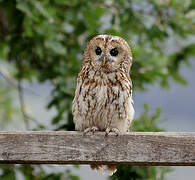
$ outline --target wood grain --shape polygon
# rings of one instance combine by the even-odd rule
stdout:
[[[95,135],[90,134],[83,136],[83,134],[79,132],[67,131],[48,132],[48,131],[28,131],[24,132],[0,132],[0,164],[26,164],[24,163],[32,164],[90,164],[95,162],[97,164],[119,164],[142,165],[155,165],[159,166],[164,165],[169,166],[173,165],[180,166],[195,166],[195,133],[154,132],[133,132],[123,135],[116,136],[112,135],[105,137],[104,134],[99,132],[94,134]]]

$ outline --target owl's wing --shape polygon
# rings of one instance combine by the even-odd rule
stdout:
[[[72,105],[72,112],[74,116],[75,114],[75,112],[77,108],[78,99],[79,95],[81,92],[81,79],[79,75],[77,78],[76,88],[74,97]]]
[[[82,84],[81,80],[82,81],[80,77],[78,75],[77,79],[77,83],[76,87],[75,94],[72,105],[73,121],[75,125],[75,129],[78,130],[82,130],[82,124],[83,124],[81,116],[80,107],[80,103],[82,103],[78,101],[80,101],[79,98],[79,97],[81,93]]]
[[[133,92],[132,87],[132,82],[130,77],[128,73],[128,78],[130,85],[129,84],[130,88],[130,93],[131,103],[134,104],[134,102],[132,96]]]

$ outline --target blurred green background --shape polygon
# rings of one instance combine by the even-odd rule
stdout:
[[[133,81],[134,92],[142,91],[146,93],[148,88],[157,85],[161,88],[171,88],[171,82],[174,81],[183,85],[187,85],[187,82],[181,74],[180,68],[185,65],[190,68],[191,64],[189,59],[195,55],[195,0],[104,0],[106,1],[73,0],[0,0],[0,117],[0,130],[5,130],[8,126],[10,130],[14,130],[14,126],[19,123],[26,130],[48,130],[74,130],[72,119],[71,107],[76,81],[76,77],[81,65],[83,51],[88,41],[97,34],[109,34],[121,36],[129,43],[132,49],[134,61],[130,75]],[[72,180],[78,180],[80,177],[74,174],[79,167],[74,165],[75,169],[69,168],[60,172],[55,171],[52,166],[18,165],[0,165],[0,179],[5,180],[25,179],[26,180],[43,180],[50,179],[59,180],[63,179]],[[45,116],[46,121],[35,118],[28,111],[24,96],[25,92],[36,95],[33,89],[26,86],[37,81],[40,89],[41,84],[49,84],[50,91],[48,103],[46,108],[53,112],[52,116]],[[165,174],[171,170],[169,167],[146,167],[130,166],[120,165],[118,171],[109,179],[116,180],[125,180],[129,179],[144,180],[161,180],[165,179]],[[142,113],[139,113],[131,128],[132,131],[164,131],[158,126],[162,108],[157,107],[153,114],[149,113],[149,106],[145,103]],[[18,98],[18,104],[13,100]]]

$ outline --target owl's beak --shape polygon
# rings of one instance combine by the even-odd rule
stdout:
[[[103,57],[102,63],[103,67],[106,63],[106,57]]]

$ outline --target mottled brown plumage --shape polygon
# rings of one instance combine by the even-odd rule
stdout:
[[[125,40],[120,37],[108,35],[98,35],[91,40],[84,51],[82,67],[77,79],[77,85],[72,108],[75,126],[75,130],[87,132],[104,131],[108,134],[113,131],[117,135],[120,133],[126,133],[129,129],[134,113],[132,97],[132,85],[129,73],[132,62],[132,56],[130,48]],[[111,174],[117,170],[114,165],[91,165],[92,169],[102,170],[107,170]]]

